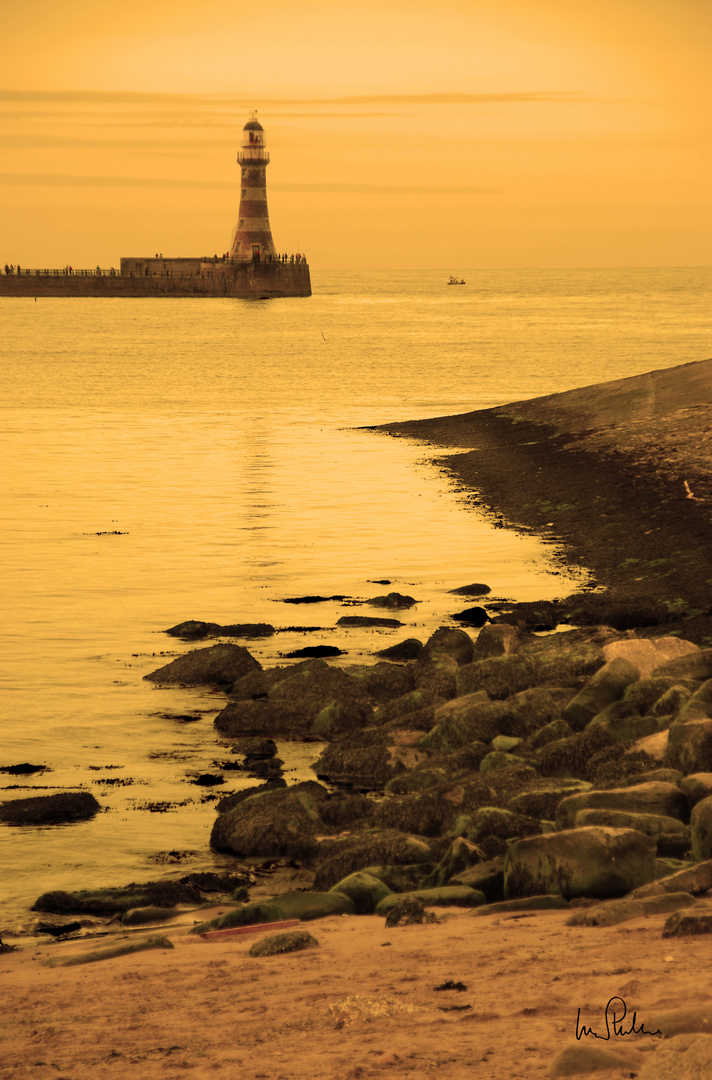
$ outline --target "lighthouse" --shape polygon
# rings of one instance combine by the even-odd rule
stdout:
[[[241,168],[241,193],[238,216],[238,223],[229,257],[236,262],[258,262],[262,259],[277,257],[272,237],[268,214],[266,191],[266,167],[270,159],[264,143],[264,131],[254,112],[244,127],[242,144],[237,154],[237,161]]]

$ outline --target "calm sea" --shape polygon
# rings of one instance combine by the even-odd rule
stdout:
[[[4,359],[0,376],[4,631],[0,767],[30,761],[49,770],[26,778],[0,773],[0,800],[81,787],[93,791],[106,811],[84,824],[34,829],[0,827],[0,933],[26,920],[27,907],[43,890],[143,881],[167,871],[161,852],[194,851],[193,867],[206,863],[215,804],[191,780],[227,756],[211,725],[222,701],[208,692],[155,689],[141,677],[188,646],[161,632],[184,619],[318,626],[319,631],[284,631],[248,647],[265,666],[304,644],[329,643],[349,651],[343,662],[367,662],[374,651],[410,635],[425,638],[461,606],[447,591],[476,580],[488,583],[497,598],[540,599],[566,595],[577,581],[563,570],[555,548],[497,527],[428,458],[427,447],[359,428],[383,422],[466,411],[710,357],[710,269],[458,271],[467,284],[448,287],[446,272],[314,273],[312,298],[263,302],[209,299],[0,299],[0,337]],[[307,607],[283,603],[289,596],[343,594],[359,601],[386,591],[377,578],[420,600],[399,631],[346,631],[335,626],[340,615],[362,610],[335,601]],[[307,777],[319,746],[280,743],[292,779]]]

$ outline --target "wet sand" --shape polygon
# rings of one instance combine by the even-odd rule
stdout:
[[[105,946],[107,940],[49,944],[0,956],[0,993],[3,1004],[0,1074],[4,1080],[137,1080],[182,1076],[281,1080],[367,1080],[385,1075],[410,1080],[436,1076],[442,1080],[539,1080],[547,1075],[554,1056],[575,1042],[577,1009],[588,1026],[605,1033],[604,1012],[609,998],[620,994],[640,1025],[673,1008],[712,1006],[708,981],[699,977],[712,963],[712,938],[662,939],[663,914],[604,928],[565,927],[566,911],[477,916],[455,909],[437,910],[441,923],[385,929],[384,919],[376,916],[332,917],[303,924],[319,942],[318,949],[258,959],[247,954],[259,933],[213,944],[186,934],[187,926],[152,930],[170,937],[175,948],[145,952],[68,968],[43,966],[44,960]],[[594,1045],[650,1055],[660,1043],[659,1038],[634,1035]],[[435,991],[448,980],[465,984],[465,991]],[[631,1066],[595,1075],[619,1078],[631,1076]]]

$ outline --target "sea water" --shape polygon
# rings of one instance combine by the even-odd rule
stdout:
[[[176,851],[190,852],[190,867],[207,864],[216,796],[193,781],[231,756],[211,725],[224,700],[209,690],[157,689],[142,676],[193,646],[165,636],[164,629],[187,619],[270,623],[279,631],[269,638],[242,642],[265,667],[305,644],[332,644],[346,651],[340,663],[374,662],[373,652],[411,635],[424,640],[464,605],[448,591],[475,581],[490,585],[493,598],[531,600],[564,596],[586,578],[562,565],[559,548],[503,527],[432,461],[435,449],[364,428],[386,422],[459,413],[710,357],[710,269],[454,270],[466,285],[447,285],[448,272],[404,270],[387,273],[327,272],[312,268],[313,297],[260,302],[213,299],[8,298],[0,300],[0,375],[4,640],[2,653],[0,767],[26,762],[47,766],[47,771],[19,777],[0,771],[0,800],[83,788],[96,794],[103,812],[87,823],[38,828],[0,826],[0,932],[25,920],[28,906],[44,891],[116,884],[159,877]],[[353,604],[394,589],[418,599],[397,630],[352,630],[336,625],[340,615],[379,613]],[[288,781],[307,778],[319,745],[280,741]],[[284,601],[309,594],[350,598],[306,606]],[[220,794],[254,782],[227,771]]]

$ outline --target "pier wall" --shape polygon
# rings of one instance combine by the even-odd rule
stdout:
[[[0,274],[0,296],[113,297],[161,297],[204,296],[255,299],[311,296],[309,268],[307,262],[260,262],[240,264],[205,263],[200,260],[189,260],[200,265],[200,269],[144,274],[79,273],[22,271],[18,274]]]

